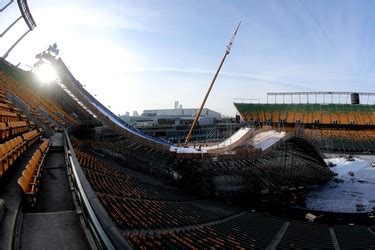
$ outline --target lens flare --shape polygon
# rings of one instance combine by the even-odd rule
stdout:
[[[39,66],[38,67],[35,72],[39,80],[43,83],[50,83],[56,80],[57,78],[57,74],[55,70],[50,64],[44,63]]]

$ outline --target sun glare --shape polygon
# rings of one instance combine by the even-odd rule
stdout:
[[[39,66],[38,67],[35,72],[36,72],[37,76],[42,83],[50,83],[56,80],[57,76],[57,74],[55,70],[50,64],[44,63]]]

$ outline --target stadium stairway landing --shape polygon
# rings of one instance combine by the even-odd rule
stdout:
[[[63,147],[63,138],[62,133],[56,133],[51,138],[52,146],[47,157],[45,168],[42,180],[39,202],[35,212],[25,212],[20,217],[20,225],[18,230],[19,234],[15,242],[15,247],[21,249],[90,249],[89,245],[81,225],[77,211],[75,207],[72,194],[70,188],[67,169],[65,165],[65,161]]]

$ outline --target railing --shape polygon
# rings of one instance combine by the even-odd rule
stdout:
[[[73,180],[75,191],[82,210],[85,222],[91,233],[94,239],[96,244],[99,249],[130,249],[129,245],[121,235],[118,229],[100,202],[85,176],[75,154],[68,135],[74,128],[70,127],[64,131],[65,140],[64,141],[65,154],[71,173]]]

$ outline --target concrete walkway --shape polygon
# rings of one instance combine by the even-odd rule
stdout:
[[[79,223],[78,217],[75,211],[64,211],[62,212],[40,213],[28,213],[23,215],[23,221],[21,233],[21,242],[20,249],[33,249],[37,250],[42,249],[89,249]]]
[[[63,149],[63,137],[60,132],[51,137],[52,145],[46,159],[45,170],[42,179],[39,201],[36,212],[23,213],[21,231],[19,239],[19,249],[89,249],[89,245],[87,241],[83,230],[80,223],[79,217],[75,209],[74,203],[69,184]]]

